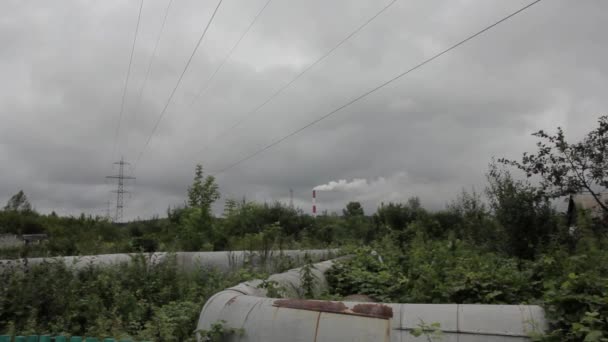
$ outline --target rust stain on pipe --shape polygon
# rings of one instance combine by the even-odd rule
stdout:
[[[314,311],[341,314],[362,316],[366,317],[384,319],[389,319],[393,317],[392,307],[380,304],[357,304],[352,309],[347,307],[343,302],[322,301],[295,299],[281,299],[274,301],[273,306],[278,307]]]
[[[393,313],[392,308],[386,305],[378,304],[358,304],[353,307],[353,312],[354,312],[375,317],[380,317],[393,318]]]

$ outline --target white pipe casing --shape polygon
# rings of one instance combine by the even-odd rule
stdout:
[[[313,261],[326,260],[337,253],[337,249],[317,249],[315,250],[295,250],[271,251],[265,256],[258,252],[240,251],[196,252],[178,252],[170,253],[166,252],[146,253],[92,255],[88,256],[71,256],[0,260],[0,271],[13,268],[21,268],[46,263],[62,262],[76,270],[91,266],[110,266],[119,264],[130,263],[134,257],[141,256],[145,257],[147,261],[153,264],[162,262],[173,256],[176,258],[177,266],[186,271],[191,271],[202,268],[212,268],[224,271],[234,270],[242,267],[246,264],[256,267],[263,266],[270,270],[285,257],[291,258],[295,265],[301,263],[307,254]]]
[[[290,299],[267,298],[267,290],[259,286],[265,282],[258,280],[245,282],[216,294],[206,302],[199,317],[197,331],[210,329],[212,324],[220,322],[225,328],[242,329],[243,334],[226,334],[225,341],[259,342],[290,341],[340,342],[353,341],[376,341],[395,342],[424,341],[470,342],[492,341],[497,342],[529,341],[531,334],[546,331],[547,326],[543,309],[533,305],[426,304],[396,304],[308,300],[298,299],[301,289],[300,269],[294,269],[280,274],[276,274],[268,278],[277,282]],[[331,267],[333,260],[315,264],[313,271],[318,281],[315,290],[317,295],[327,288],[324,272]],[[427,333],[417,337],[411,333],[422,325],[429,326],[434,323],[439,323],[440,334]]]

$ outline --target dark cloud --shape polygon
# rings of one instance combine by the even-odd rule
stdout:
[[[382,202],[399,201],[418,194],[426,206],[441,208],[463,188],[483,189],[485,168],[493,156],[516,157],[533,147],[532,131],[563,126],[570,137],[579,138],[606,110],[608,39],[602,28],[608,4],[599,1],[579,3],[563,0],[542,2],[500,26],[253,159],[218,176],[223,196],[288,202],[290,188],[294,189],[296,204],[309,209],[311,188],[336,180],[367,179],[367,185],[356,190],[323,192],[318,200],[320,209],[339,210],[349,200],[361,200],[369,212]],[[266,0],[225,2],[140,162],[128,171],[136,175],[126,213],[129,218],[164,213],[168,206],[182,203],[196,163],[201,161],[209,171],[219,170],[331,110],[354,97],[524,5],[525,1],[399,1],[322,63],[311,70],[268,105],[246,118],[238,128],[214,138],[238,121],[388,2],[361,0],[315,0],[273,1],[225,66],[195,103],[191,102]],[[111,154],[138,7],[138,1],[7,1],[0,4],[0,122],[0,202],[23,187],[37,209],[72,214],[97,213],[111,197],[112,184],[103,177],[116,172],[110,164],[122,155],[129,161],[136,161],[215,3],[211,1],[174,0],[140,106],[138,97],[167,2],[163,0],[145,1],[116,154]]]

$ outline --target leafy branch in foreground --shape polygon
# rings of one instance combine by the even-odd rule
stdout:
[[[282,298],[284,297],[285,289],[284,287],[280,286],[278,282],[273,280],[263,280],[261,284],[257,286],[259,287],[257,288],[265,289],[266,291],[266,296],[270,298]]]
[[[524,153],[521,162],[505,159],[499,159],[499,162],[516,167],[525,172],[527,177],[539,176],[541,180],[540,185],[544,195],[550,198],[556,198],[582,192],[590,194],[604,213],[608,215],[608,204],[602,200],[601,193],[608,190],[608,116],[601,116],[598,121],[599,126],[587,134],[582,141],[575,143],[567,142],[562,128],[558,126],[557,133],[551,134],[541,130],[532,135],[541,139],[537,143],[538,150],[536,154]]]
[[[443,336],[443,332],[440,327],[440,323],[436,322],[428,324],[421,319],[419,319],[420,321],[416,328],[411,331],[411,334],[416,337],[425,336],[428,342],[432,342],[434,341],[441,340]]]

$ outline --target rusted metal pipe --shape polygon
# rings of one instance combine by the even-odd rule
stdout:
[[[237,334],[225,336],[226,341],[262,341],[266,342],[283,341],[313,341],[317,342],[376,341],[394,342],[415,341],[428,341],[471,342],[491,341],[504,342],[529,341],[530,334],[545,331],[547,326],[543,309],[538,306],[516,305],[434,304],[363,303],[359,302],[306,300],[298,298],[301,291],[300,269],[294,269],[270,277],[267,281],[255,280],[245,282],[216,294],[207,301],[200,314],[197,330],[209,330],[212,324],[220,322],[227,328],[242,329],[243,336]],[[333,260],[315,264],[313,271],[318,280],[315,292],[320,293],[328,288],[323,274],[331,267]],[[284,288],[288,298],[267,298],[268,291],[263,287],[270,280],[277,282],[280,287]],[[422,327],[428,327],[438,322],[440,333],[428,332],[416,338],[411,332]]]

